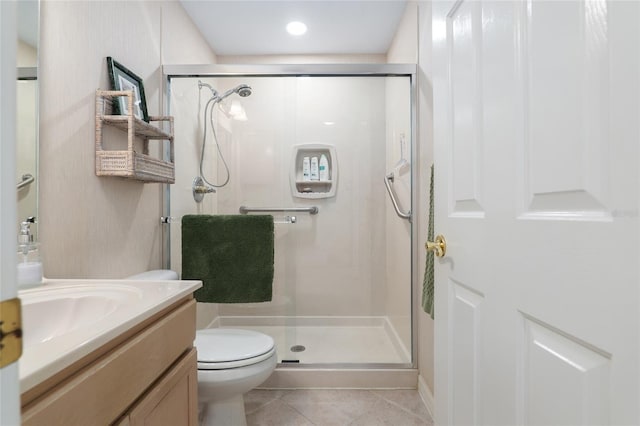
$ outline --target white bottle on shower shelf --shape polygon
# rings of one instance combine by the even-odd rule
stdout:
[[[310,175],[310,158],[306,155],[303,159],[302,169],[303,175],[303,181],[309,181],[311,180]]]
[[[318,158],[317,156],[313,156],[312,158],[311,156],[310,173],[310,180],[315,181],[319,180],[319,169]]]
[[[327,156],[324,154],[322,154],[319,161],[319,180],[322,181],[328,181],[329,179],[329,166]]]

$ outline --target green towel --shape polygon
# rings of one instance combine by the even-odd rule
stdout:
[[[426,257],[426,262],[423,283],[422,306],[424,311],[434,318],[434,252],[428,250]],[[432,164],[431,169],[430,185],[429,202],[429,211],[427,237],[427,241],[434,241],[434,167]]]
[[[203,286],[193,294],[198,302],[218,303],[237,303],[264,302],[272,300],[272,287],[274,271],[274,230],[273,215],[185,215],[182,219],[182,279],[194,279],[203,281]]]

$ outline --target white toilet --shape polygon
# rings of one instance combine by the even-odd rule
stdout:
[[[243,394],[264,382],[276,368],[277,358],[274,340],[269,336],[255,331],[238,329],[213,328],[197,330],[194,344],[197,349],[198,363],[198,391],[200,424],[204,426],[246,426]],[[154,270],[128,277],[128,279],[145,280],[173,280],[178,279],[177,273],[169,270]]]
[[[217,328],[197,330],[195,344],[198,354],[198,394],[201,425],[211,426],[216,425],[246,425],[243,394],[264,382],[271,374],[276,367],[277,359],[274,341],[270,336],[250,330]]]

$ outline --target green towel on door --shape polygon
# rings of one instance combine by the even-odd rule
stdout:
[[[424,311],[434,318],[434,252],[428,251],[426,255],[426,262],[423,283],[422,306]],[[434,241],[434,167],[432,164],[431,168],[429,200],[428,234],[427,241]]]
[[[202,280],[204,285],[193,294],[198,302],[220,303],[242,303],[271,301],[274,270],[274,224],[272,215],[185,215],[182,219],[182,279]]]

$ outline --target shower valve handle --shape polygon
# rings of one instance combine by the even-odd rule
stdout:
[[[202,202],[205,194],[211,193],[215,193],[216,191],[214,187],[206,185],[203,178],[199,176],[193,179],[192,188],[192,193],[194,200],[198,203]]]
[[[200,186],[194,186],[193,189],[194,192],[199,194],[214,193],[217,191],[212,187],[202,185]]]

